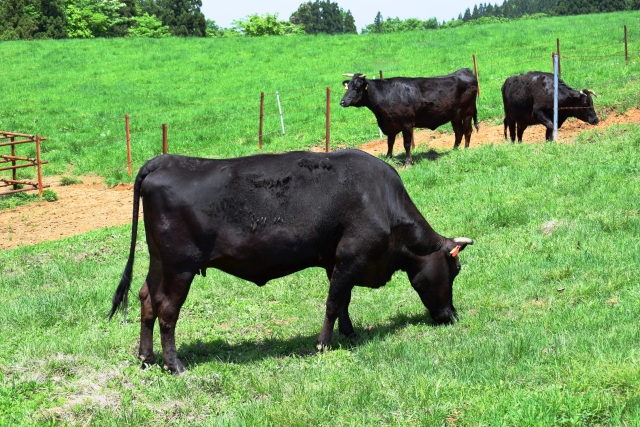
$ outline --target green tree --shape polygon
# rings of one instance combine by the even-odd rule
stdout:
[[[202,4],[202,0],[149,0],[141,4],[143,11],[156,16],[161,19],[163,25],[168,26],[173,36],[187,36],[206,37],[206,21],[204,16],[201,11]]]
[[[134,23],[127,29],[127,37],[135,37],[158,38],[170,37],[171,33],[168,26],[163,26],[161,21],[154,15],[145,13],[141,16],[136,16],[132,18]]]
[[[376,33],[382,33],[383,31],[383,16],[382,16],[380,11],[378,11],[378,12],[374,19],[373,26],[373,32]]]
[[[343,29],[344,33],[351,34],[357,34],[357,29],[356,27],[354,18],[350,10],[346,10],[348,11],[343,15]]]
[[[247,36],[262,36],[277,35],[300,34],[305,34],[303,27],[287,21],[282,21],[278,20],[278,14],[270,14],[268,13],[264,15],[253,14],[248,16],[246,19],[233,21],[232,26],[238,31]]]
[[[600,13],[626,10],[628,7],[626,0],[557,0],[557,5],[555,11],[558,15],[572,15],[581,14]]]
[[[0,0],[0,40],[62,38],[66,37],[65,26],[66,22],[62,0]]]
[[[355,25],[353,21],[353,27],[349,27],[349,31],[345,30],[345,26],[346,12],[340,8],[338,4],[329,0],[315,0],[302,3],[294,13],[290,16],[290,22],[297,25],[303,25],[307,34],[316,34],[320,33],[333,34],[337,34],[354,31]],[[352,13],[348,12],[349,16]]]

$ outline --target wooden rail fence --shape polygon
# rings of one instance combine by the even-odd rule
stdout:
[[[0,154],[0,171],[12,170],[12,176],[10,179],[0,178],[0,188],[7,187],[13,187],[13,190],[0,192],[0,196],[29,191],[38,190],[40,196],[42,196],[43,189],[51,185],[43,185],[42,178],[42,165],[49,163],[41,160],[40,142],[47,139],[38,135],[34,135],[0,131],[0,147],[10,146],[11,150],[11,155],[6,155]],[[37,167],[37,182],[22,180],[17,180],[17,169],[27,167]],[[36,156],[35,159],[16,155],[16,145],[26,144],[29,143],[35,143],[36,147]],[[10,162],[11,166],[2,166]],[[5,140],[10,140],[7,142],[2,142]],[[18,188],[22,186],[26,188]]]

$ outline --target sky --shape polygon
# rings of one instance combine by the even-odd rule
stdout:
[[[398,17],[402,19],[415,18],[426,20],[435,16],[440,22],[444,20],[448,21],[455,18],[467,8],[472,9],[480,0],[366,0],[332,0],[345,10],[350,10],[353,14],[358,31],[368,24],[372,23],[379,10],[383,17]],[[296,11],[300,4],[309,0],[202,0],[203,5],[201,10],[207,19],[214,20],[217,25],[228,28],[233,20],[241,19],[251,14],[279,13],[279,20],[288,20],[291,14]],[[503,1],[497,1],[499,5]]]

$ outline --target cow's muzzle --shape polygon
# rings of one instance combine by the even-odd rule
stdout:
[[[446,325],[453,324],[458,318],[456,310],[451,308],[447,308],[434,313],[430,313],[431,316],[435,323],[439,325]]]

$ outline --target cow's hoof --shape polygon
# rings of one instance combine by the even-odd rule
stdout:
[[[411,160],[406,160],[404,164],[405,167],[408,167],[413,166],[413,161]]]
[[[355,341],[359,339],[361,337],[356,333],[354,332],[346,336],[347,339],[353,341]]]
[[[137,357],[142,361],[142,365],[143,369],[152,365],[156,365],[156,359],[155,355],[152,354],[148,356],[141,354]]]
[[[166,364],[163,366],[165,370],[167,370],[173,375],[178,375],[182,373],[186,372],[186,369],[178,359],[175,363],[170,366]]]
[[[318,343],[316,347],[319,352],[328,351],[331,349],[331,343]]]

